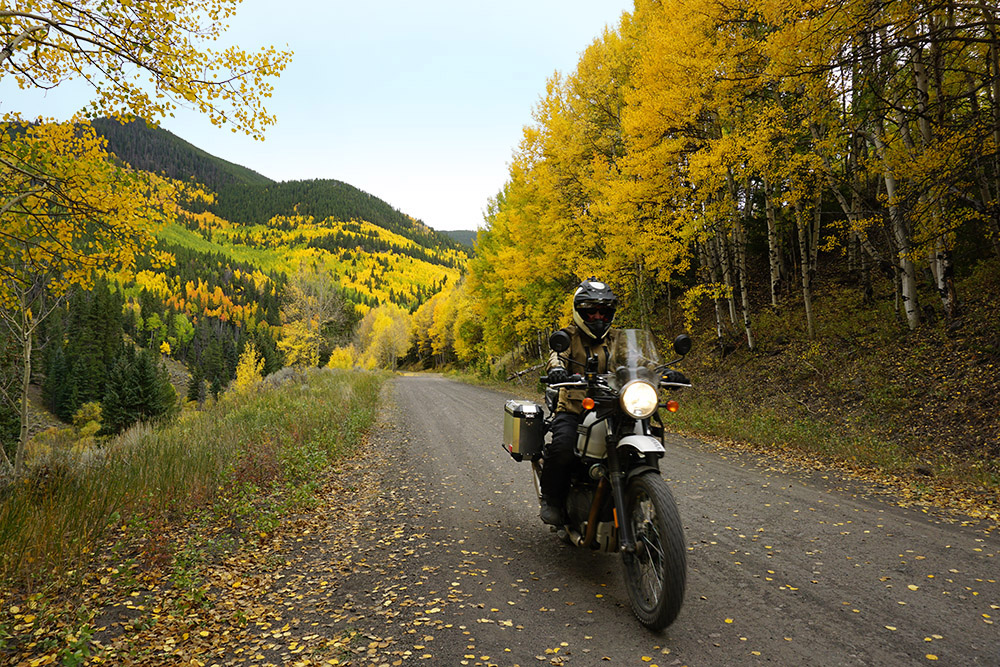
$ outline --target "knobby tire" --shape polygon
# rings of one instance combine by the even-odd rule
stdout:
[[[659,474],[646,473],[632,480],[626,490],[626,502],[637,545],[636,554],[623,554],[625,582],[632,610],[641,623],[652,630],[660,630],[672,624],[679,613],[684,597],[686,578],[686,549],[681,519],[669,487]]]

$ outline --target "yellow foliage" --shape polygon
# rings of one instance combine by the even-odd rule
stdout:
[[[282,329],[282,337],[278,342],[278,348],[284,353],[286,365],[298,367],[313,367],[318,366],[321,338],[317,331],[309,329],[304,321],[298,320],[284,325]]]
[[[0,123],[0,216],[4,232],[0,241],[0,262],[8,279],[0,283],[0,306],[15,307],[19,285],[32,284],[43,277],[52,296],[64,294],[71,285],[89,286],[95,271],[131,270],[139,253],[152,246],[156,225],[167,218],[157,205],[159,201],[172,196],[173,186],[157,177],[116,166],[109,160],[103,141],[89,125],[42,123],[27,126],[9,122]]]
[[[411,319],[410,315],[397,306],[390,304],[384,304],[368,312],[359,324],[358,331],[359,344],[365,367],[377,367],[395,370],[398,358],[405,354],[410,347]]]
[[[328,360],[327,367],[335,369],[342,369],[346,370],[354,367],[357,353],[353,346],[339,347],[333,349]]]
[[[22,88],[49,89],[73,78],[91,85],[94,98],[87,111],[95,116],[121,117],[131,115],[151,120],[169,116],[179,107],[193,108],[206,115],[214,125],[226,124],[260,140],[264,129],[276,120],[262,108],[262,101],[272,94],[271,78],[278,76],[290,60],[291,53],[266,46],[253,54],[232,46],[220,51],[210,45],[221,37],[238,0],[199,0],[191,2],[131,2],[125,7],[83,1],[33,0],[5,6],[0,24],[0,42],[10,47],[9,57],[0,59],[0,77],[9,77]]]
[[[86,426],[93,423],[100,423],[102,414],[101,409],[101,404],[96,401],[89,401],[80,406],[77,411],[73,416],[72,422],[75,427],[82,430]]]
[[[683,313],[689,329],[694,327],[697,320],[698,309],[702,301],[706,299],[729,299],[732,295],[732,289],[726,285],[715,283],[701,283],[688,289],[679,301]]]
[[[236,371],[236,376],[233,382],[234,388],[239,391],[243,391],[254,388],[261,382],[264,363],[264,359],[256,348],[255,344],[251,341],[246,344],[243,352],[238,361]]]

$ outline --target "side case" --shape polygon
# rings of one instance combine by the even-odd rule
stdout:
[[[542,406],[531,401],[512,399],[505,403],[503,448],[517,461],[531,458],[541,453],[545,429]]]

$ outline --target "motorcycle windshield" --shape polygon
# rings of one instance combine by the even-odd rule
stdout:
[[[657,352],[652,334],[646,329],[621,329],[617,333],[611,352],[609,370],[614,369],[614,375],[620,387],[635,379],[643,379],[654,382],[657,377],[656,371],[660,364],[660,358]]]

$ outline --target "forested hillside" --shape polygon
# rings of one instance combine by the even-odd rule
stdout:
[[[98,120],[93,125],[107,142],[106,164],[117,160],[123,178],[155,179],[163,191],[162,200],[151,202],[162,218],[144,251],[136,256],[128,270],[104,272],[94,281],[51,296],[43,318],[31,334],[33,378],[46,408],[64,422],[100,424],[100,434],[116,433],[138,420],[158,418],[176,411],[179,396],[199,403],[221,393],[238,374],[239,359],[248,355],[258,373],[266,375],[286,365],[323,365],[338,348],[343,363],[376,365],[406,353],[407,335],[397,324],[444,287],[458,282],[468,250],[373,196],[338,181],[273,182],[249,170],[213,156],[163,130],[148,127],[145,123]],[[18,440],[19,419],[9,404],[0,411],[0,429],[8,449]],[[355,329],[363,319],[368,322],[364,344],[354,348]],[[17,354],[3,339],[2,353],[13,362]],[[162,362],[176,361],[172,376]],[[187,370],[187,377],[178,376],[177,365]]]
[[[458,247],[457,242],[394,208],[382,200],[341,181],[331,180],[315,180],[276,182],[251,170],[211,155],[161,128],[149,127],[143,120],[133,120],[124,124],[108,119],[96,119],[93,124],[98,133],[106,139],[109,151],[136,169],[163,174],[173,179],[201,184],[216,195],[211,202],[197,201],[189,203],[195,213],[207,210],[232,223],[266,224],[274,216],[310,216],[318,220],[333,218],[343,221],[364,220],[410,239],[421,245],[446,248]]]
[[[109,151],[136,169],[163,174],[171,178],[183,181],[194,180],[214,191],[225,185],[236,184],[261,184],[272,183],[271,179],[246,168],[211,155],[162,128],[150,127],[143,119],[135,119],[123,124],[113,119],[99,118],[91,122],[96,130],[107,142]]]
[[[143,211],[159,223],[155,242],[130,273],[106,275],[106,288],[123,310],[122,336],[141,347],[172,356],[190,369],[192,399],[225,387],[250,339],[267,364],[430,367],[455,363],[495,374],[543,351],[548,333],[568,321],[571,292],[581,278],[596,275],[620,295],[619,326],[649,326],[664,340],[685,329],[700,338],[704,396],[738,416],[784,404],[784,419],[823,417],[836,433],[867,433],[891,449],[901,443],[908,453],[929,451],[934,428],[947,432],[948,451],[971,456],[992,471],[999,453],[1000,342],[994,311],[1000,292],[1000,47],[995,12],[979,4],[945,9],[906,1],[876,7],[858,1],[810,7],[743,0],[731,6],[706,5],[699,0],[641,1],[581,54],[576,70],[551,77],[509,167],[509,179],[490,202],[471,255],[457,242],[343,182],[322,180],[274,183],[141,124],[99,125],[122,160],[174,178],[147,181],[156,186]],[[104,301],[80,299],[59,304],[51,327],[76,330],[74,309]],[[116,165],[124,184],[147,178]],[[925,406],[945,406],[947,418]]]

